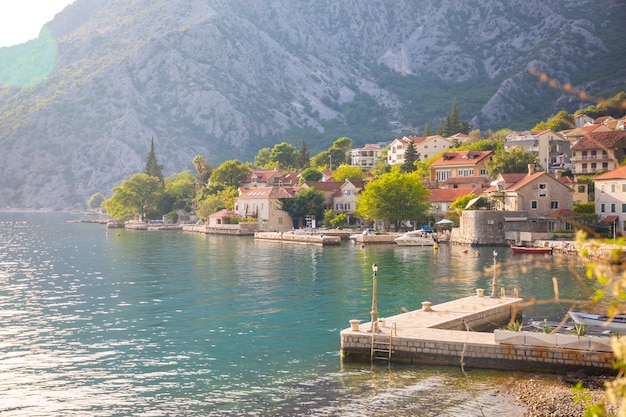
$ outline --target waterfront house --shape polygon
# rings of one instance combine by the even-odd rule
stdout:
[[[616,169],[626,156],[626,131],[597,131],[586,134],[572,149],[572,160],[574,164],[574,174],[578,175],[583,174],[594,174],[603,171],[610,171]]]
[[[476,189],[487,188],[489,178],[486,163],[493,155],[493,151],[467,151],[454,151],[446,152],[439,158],[431,164],[430,178],[431,184],[435,184],[435,188],[465,188]]]
[[[441,151],[455,147],[455,143],[451,140],[438,135],[433,135],[431,136],[422,137],[414,136],[404,136],[403,138],[395,139],[391,142],[387,157],[387,161],[388,165],[395,165],[404,163],[404,155],[410,141],[414,144],[415,149],[419,155],[419,160],[424,160],[439,153]]]
[[[551,212],[561,209],[572,209],[573,205],[573,197],[574,191],[569,187],[557,179],[543,171],[539,172],[535,172],[535,166],[531,164],[528,168],[528,173],[515,183],[507,186],[494,180],[494,186],[485,192],[493,199],[497,209],[508,211],[527,211],[529,218],[537,219],[544,218]]]
[[[218,227],[222,225],[231,223],[229,219],[237,218],[241,218],[241,216],[235,212],[227,209],[224,209],[212,214],[208,218],[208,227]]]
[[[574,204],[578,204],[585,203],[589,202],[588,191],[588,183],[578,181],[575,177],[571,176],[561,176],[556,178],[569,187],[574,191],[573,198]]]
[[[352,180],[346,179],[341,185],[339,191],[335,196],[333,200],[333,210],[336,214],[343,213],[350,217],[356,210],[356,201],[357,197],[363,190],[365,185],[365,181],[357,180]]]
[[[340,192],[341,187],[343,184],[342,182],[332,181],[305,181],[301,186],[301,188],[313,188],[323,193],[324,197],[324,209],[333,209],[334,205],[334,200]]]
[[[595,192],[595,213],[603,222],[608,223],[615,232],[620,234],[625,231],[626,211],[626,166],[621,167],[598,176],[594,178]]]
[[[249,188],[239,187],[239,195],[235,200],[235,212],[243,218],[252,217],[257,218],[261,226],[266,230],[289,230],[293,228],[293,222],[289,214],[281,209],[280,199],[289,198],[293,198],[293,195],[283,188],[267,187],[261,187]]]

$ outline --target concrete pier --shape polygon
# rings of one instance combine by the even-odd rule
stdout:
[[[307,244],[326,246],[335,246],[341,244],[341,237],[336,235],[295,233],[293,232],[255,232],[255,239],[264,240],[268,240],[285,242]]]
[[[391,360],[419,364],[447,365],[506,370],[539,371],[561,373],[584,369],[589,373],[602,374],[612,374],[614,357],[608,345],[609,338],[585,337],[583,343],[574,345],[572,341],[566,344],[537,343],[530,341],[542,334],[534,332],[525,337],[525,332],[507,332],[514,337],[496,339],[493,328],[507,324],[515,317],[521,316],[522,299],[516,298],[496,298],[476,295],[437,305],[425,305],[422,309],[381,319],[378,323],[379,332],[375,334],[376,340],[387,339],[391,342]],[[341,331],[341,352],[344,359],[357,358],[362,359],[371,357],[372,342],[371,323],[356,323],[352,320],[350,328]],[[477,331],[489,327],[490,331]],[[559,335],[575,338],[573,335]]]

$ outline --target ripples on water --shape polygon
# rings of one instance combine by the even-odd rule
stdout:
[[[462,248],[444,246],[436,255],[429,249],[347,245],[335,248],[284,245],[252,239],[167,232],[106,231],[103,226],[65,223],[67,215],[0,214],[0,415],[5,416],[180,416],[184,415],[373,416],[521,415],[521,410],[491,393],[511,377],[506,373],[471,371],[468,381],[457,368],[391,367],[357,363],[341,364],[339,357],[339,333],[353,317],[368,321],[371,299],[371,263],[379,263],[379,307],[381,317],[420,307],[423,300],[438,302],[472,294],[477,287],[490,288],[493,258],[490,249],[479,255],[462,253]],[[498,274],[503,286],[520,288],[521,293],[546,298],[552,291],[551,275],[567,281],[582,270],[582,263],[566,258],[516,260],[503,253]],[[551,319],[567,309],[565,305],[530,307],[530,312]],[[585,292],[565,284],[564,292],[573,297]]]

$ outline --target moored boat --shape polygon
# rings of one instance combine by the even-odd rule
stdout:
[[[511,246],[511,249],[514,254],[517,253],[535,253],[552,254],[553,250],[553,248],[549,247],[542,248],[515,246]]]
[[[398,245],[405,246],[433,246],[437,243],[435,239],[436,235],[420,228],[419,230],[410,231],[405,233],[394,240]]]
[[[626,331],[626,316],[622,315],[617,315],[613,317],[606,315],[577,312],[571,312],[569,314],[573,321],[578,324],[582,324],[589,326],[604,327],[609,330],[621,331],[622,332]]]

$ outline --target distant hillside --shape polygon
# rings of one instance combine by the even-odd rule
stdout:
[[[299,146],[302,137],[313,154],[342,136],[349,136],[357,144],[389,140],[406,132],[419,133],[426,122],[435,130],[456,97],[461,118],[482,129],[509,127],[524,130],[562,109],[571,111],[591,103],[541,81],[530,69],[546,74],[562,84],[569,83],[593,96],[611,96],[626,85],[626,40],[621,29],[626,18],[626,8],[621,0],[580,1],[494,0],[472,4],[450,0],[387,1],[319,0],[314,2],[221,0],[189,0],[181,3],[161,0],[114,1],[110,0],[77,0],[47,25],[36,42],[0,50],[0,129],[0,207],[57,208],[84,207],[89,196],[98,191],[110,196],[110,188],[143,168],[152,136],[155,140],[155,150],[166,175],[192,167],[192,157],[200,153],[215,164],[234,157],[250,161],[258,149],[286,139]]]

